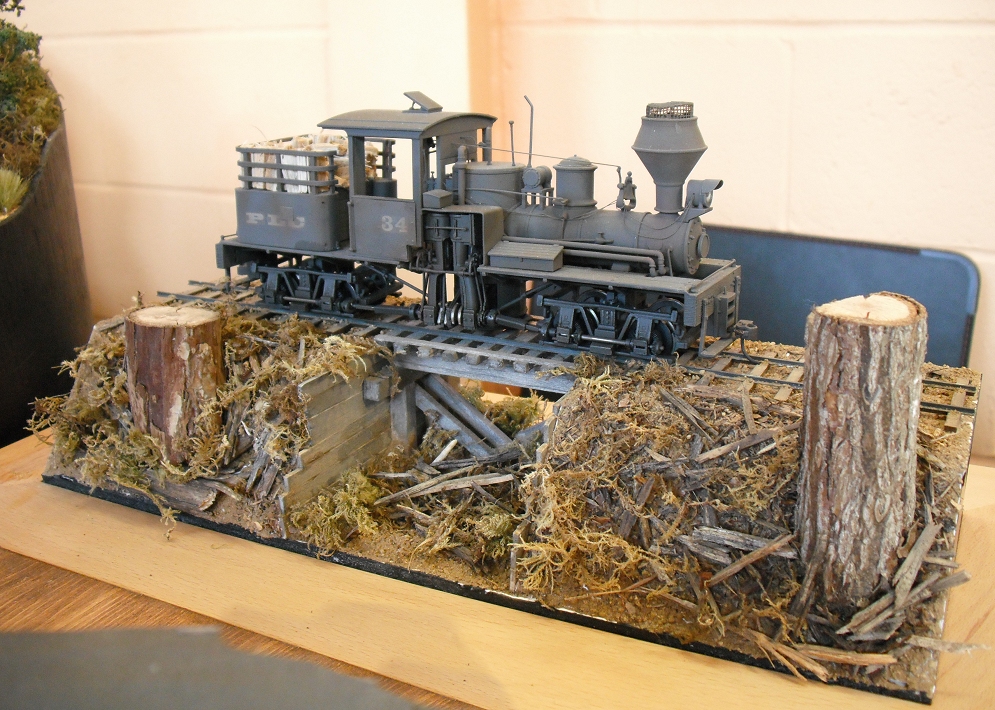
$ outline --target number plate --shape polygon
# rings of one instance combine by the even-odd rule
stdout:
[[[355,231],[357,255],[394,261],[403,261],[407,259],[407,247],[419,244],[414,201],[389,198],[365,196],[353,196],[352,201],[352,224]]]

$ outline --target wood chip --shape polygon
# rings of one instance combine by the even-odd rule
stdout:
[[[741,389],[741,404],[748,433],[752,435],[757,433],[758,429],[754,417],[751,398],[748,393],[749,391],[744,383]]]
[[[887,594],[855,614],[848,623],[841,627],[836,632],[837,635],[844,635],[859,627],[882,612],[887,608],[891,606],[895,598],[894,592],[888,592]]]
[[[906,597],[909,593],[915,581],[924,558],[929,551],[942,527],[938,524],[930,524],[925,526],[908,555],[893,577],[892,583],[895,587],[896,598],[895,603],[896,607],[901,607]]]
[[[716,564],[726,566],[732,564],[733,560],[727,552],[719,548],[713,546],[698,542],[689,536],[685,535],[680,535],[677,539],[690,551],[697,556]]]
[[[745,555],[740,559],[721,570],[705,582],[706,586],[710,587],[720,583],[734,575],[749,565],[758,561],[782,548],[796,538],[794,533],[780,537],[762,548],[754,551]]]
[[[956,569],[959,565],[956,561],[928,555],[923,558],[923,564],[929,564],[936,565],[950,569]]]
[[[412,494],[407,495],[411,498],[435,494],[442,492],[467,488],[472,488],[476,486],[496,485],[512,481],[516,477],[512,474],[502,473],[496,474],[480,474],[480,475],[439,482],[435,485]]]
[[[912,636],[905,640],[907,644],[930,650],[949,653],[969,653],[975,650],[990,650],[990,647],[986,645],[952,642],[928,637],[918,636]]]
[[[905,613],[889,611],[882,615],[884,619],[881,623],[875,622],[873,626],[874,630],[865,631],[860,629],[850,637],[850,641],[883,641],[891,638],[905,621]]]
[[[742,406],[742,400],[739,394],[736,390],[721,387],[696,385],[681,387],[681,391],[689,393],[699,397],[719,400],[735,406]],[[769,407],[763,398],[759,397],[750,397],[751,402],[751,406],[755,411],[765,415],[769,412]],[[744,386],[751,384],[744,382]]]
[[[710,446],[714,438],[718,438],[718,434],[701,416],[691,405],[681,398],[666,389],[661,387],[659,391],[664,399],[670,404],[690,422],[693,428],[697,430],[708,442]]]
[[[507,449],[492,455],[468,458],[464,459],[455,459],[439,462],[436,467],[440,470],[451,470],[476,465],[498,464],[518,461],[522,454],[520,449],[516,446],[512,446]]]
[[[692,532],[692,538],[714,545],[720,545],[749,552],[762,549],[776,540],[737,532],[725,528],[701,526],[696,528]],[[792,549],[779,549],[770,554],[789,559],[797,559],[797,552]]]
[[[763,442],[774,438],[779,435],[799,428],[800,421],[787,426],[776,429],[767,429],[761,430],[754,434],[733,442],[710,450],[703,453],[696,457],[695,461],[700,463],[715,459],[720,457]]]
[[[420,472],[431,478],[436,478],[442,473],[432,466],[421,461],[415,463],[415,469]]]
[[[823,682],[829,682],[829,671],[815,660],[800,652],[790,647],[775,641],[760,632],[749,630],[744,631],[764,652],[774,656],[795,675],[800,678],[804,678],[798,671],[795,664],[810,672]]]
[[[821,567],[826,555],[826,548],[817,548],[815,554],[808,564],[801,586],[795,596],[789,609],[789,613],[797,618],[801,618],[806,613],[810,607],[816,579],[818,571]]]
[[[426,526],[434,522],[434,519],[430,516],[413,508],[400,504],[396,506],[397,510],[403,513]]]
[[[971,580],[971,574],[965,570],[961,571],[941,579],[934,584],[932,588],[935,593],[961,585]]]
[[[483,499],[513,515],[514,515],[514,511],[504,503],[488,492],[476,481],[472,481],[472,487]]]
[[[694,603],[683,599],[662,590],[653,590],[648,594],[647,599],[660,598],[694,612],[698,612],[698,606]]]
[[[565,598],[564,601],[573,601],[583,599],[626,593],[637,589],[653,581],[656,581],[656,575],[646,577],[623,589],[589,593]]]
[[[795,644],[792,648],[815,660],[858,666],[884,666],[896,663],[898,659],[888,653],[864,653],[842,650],[824,646],[805,644]]]
[[[428,480],[425,476],[419,476],[412,472],[408,471],[409,472],[378,472],[369,474],[369,477],[382,480],[405,480],[403,479],[413,480],[417,482]]]
[[[374,506],[382,506],[417,494],[423,490],[430,488],[445,480],[449,480],[457,477],[477,468],[477,464],[473,464],[441,475],[437,477],[423,482],[409,488],[383,497],[374,502]]]
[[[517,566],[519,551],[530,526],[529,520],[525,520],[520,523],[513,533],[512,539],[512,543],[509,556],[509,590],[513,593],[518,593]]]
[[[939,572],[933,572],[919,585],[913,588],[901,604],[896,603],[895,607],[896,611],[908,608],[932,596],[934,592],[933,585],[940,579],[941,575]]]
[[[450,441],[434,459],[430,464],[433,466],[445,460],[458,443],[458,439],[455,438]]]

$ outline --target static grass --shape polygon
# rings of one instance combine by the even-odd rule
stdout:
[[[0,218],[12,212],[19,204],[26,193],[29,184],[17,173],[11,170],[4,168],[0,168]]]

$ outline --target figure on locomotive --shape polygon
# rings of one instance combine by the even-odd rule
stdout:
[[[335,145],[311,145],[308,149],[239,147],[242,186],[236,192],[238,234],[217,244],[218,267],[258,279],[263,302],[293,309],[351,316],[402,314],[427,324],[468,329],[514,328],[538,332],[546,341],[588,349],[600,355],[662,356],[697,345],[704,352],[705,336],[732,339],[750,331],[737,321],[741,273],[735,261],[707,259],[709,239],[699,217],[711,210],[712,194],[722,180],[693,180],[684,182],[706,148],[690,102],[649,104],[633,148],[656,183],[655,213],[637,212],[631,176],[619,181],[619,196],[613,209],[598,208],[594,198],[595,163],[575,155],[550,167],[532,165],[531,136],[527,163],[515,159],[513,133],[509,163],[494,160],[493,115],[447,111],[420,92],[409,92],[410,110],[356,110],[325,120],[319,127],[346,133],[348,179],[334,177]],[[398,199],[394,147],[398,141],[411,141],[412,198]],[[409,306],[384,303],[407,283],[396,274],[401,267],[420,277],[421,303]],[[371,165],[368,147],[379,145]]]

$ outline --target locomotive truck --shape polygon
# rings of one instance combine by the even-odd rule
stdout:
[[[594,197],[595,163],[576,155],[551,166],[532,165],[531,136],[527,161],[516,160],[513,132],[509,161],[496,161],[492,135],[496,118],[482,113],[449,112],[420,92],[408,92],[409,110],[352,110],[319,123],[321,128],[345,133],[339,144],[240,146],[241,187],[236,190],[237,233],[217,244],[218,267],[256,280],[264,304],[355,318],[400,314],[432,326],[475,331],[512,328],[537,332],[542,340],[607,356],[665,356],[694,346],[707,356],[706,335],[722,339],[752,335],[748,322],[738,322],[741,267],[733,261],[708,259],[709,239],[700,217],[711,210],[712,196],[722,180],[685,180],[706,149],[690,102],[649,103],[633,148],[656,183],[655,212],[637,212],[631,176],[619,180],[616,204],[599,208]],[[398,198],[394,150],[410,144],[411,198]],[[421,302],[408,304],[392,299],[406,284],[419,294]],[[399,268],[415,274],[414,283],[401,279]]]

